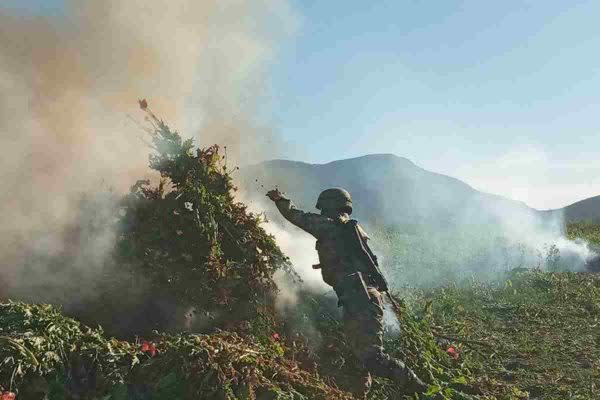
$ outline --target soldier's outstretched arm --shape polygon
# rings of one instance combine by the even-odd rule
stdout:
[[[329,219],[318,214],[306,212],[296,208],[292,201],[283,195],[277,188],[268,192],[267,196],[273,201],[280,212],[288,221],[316,237],[317,237],[329,226],[331,221]]]

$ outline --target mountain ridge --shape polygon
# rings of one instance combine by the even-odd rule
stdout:
[[[407,158],[388,153],[367,155],[322,163],[309,163],[295,160],[275,159],[248,166],[240,174],[241,187],[258,195],[257,185],[252,182],[259,182],[263,188],[276,186],[288,194],[301,209],[312,210],[317,196],[324,189],[337,186],[346,188],[353,196],[357,216],[373,224],[389,223],[416,224],[424,222],[435,222],[439,225],[450,224],[464,218],[470,219],[473,213],[478,214],[478,223],[490,223],[497,219],[494,213],[504,213],[508,210],[540,216],[544,214],[522,202],[514,200],[498,195],[479,191],[458,178],[424,169]]]
[[[566,223],[575,222],[587,221],[596,223],[600,222],[600,195],[597,195],[577,201],[559,209],[555,209],[547,210],[547,212],[558,212],[562,213]]]
[[[319,167],[332,166],[349,162],[374,160],[393,159],[397,161],[401,161],[416,168],[441,176],[468,186],[472,190],[489,195],[516,202],[533,209],[540,211],[555,211],[560,209],[544,210],[540,210],[529,206],[524,202],[520,200],[516,200],[502,195],[486,192],[476,189],[468,183],[458,178],[442,173],[428,170],[418,165],[408,158],[396,155],[392,153],[375,153],[359,156],[346,158],[320,163],[313,163],[297,160],[283,159],[281,158],[268,160],[261,162],[248,165],[248,167],[253,168],[262,165],[280,165],[285,164],[296,165],[300,165],[304,167]]]
[[[501,195],[487,192],[477,189],[461,179],[442,173],[428,170],[418,165],[408,158],[391,153],[376,153],[319,163],[313,163],[297,160],[293,160],[280,158],[249,165],[248,167],[252,169],[269,166],[283,167],[288,168],[294,166],[305,168],[330,168],[346,164],[372,161],[379,162],[386,161],[400,162],[404,164],[408,167],[412,167],[447,179],[463,185],[473,191],[502,200],[513,202],[527,208],[543,214],[553,214],[564,213],[566,222],[574,222],[583,220],[600,221],[600,195],[579,200],[563,207],[551,209],[540,209],[529,206],[525,202]]]

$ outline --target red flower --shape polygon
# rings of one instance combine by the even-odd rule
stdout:
[[[276,332],[272,334],[271,338],[275,341],[280,341],[280,337],[279,333]]]
[[[142,110],[145,111],[147,109],[148,105],[147,100],[145,99],[140,99],[142,100],[138,100],[139,105]],[[1,398],[0,400],[2,400]]]
[[[447,349],[447,353],[451,358],[456,359],[460,358],[459,357],[459,354],[455,348],[456,347],[451,346]]]
[[[141,351],[145,353],[151,353],[149,354],[153,357],[156,355],[157,351],[156,345],[154,343],[145,341],[142,343]],[[2,399],[0,399],[0,400],[4,400]]]
[[[15,400],[16,398],[16,394],[12,392],[8,391],[6,391],[0,394],[0,400]]]

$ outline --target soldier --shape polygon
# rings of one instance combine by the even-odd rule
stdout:
[[[352,198],[346,190],[339,188],[331,188],[320,193],[316,206],[320,214],[310,213],[299,210],[277,189],[269,191],[267,195],[275,204],[280,212],[287,220],[309,233],[317,239],[316,248],[319,258],[320,264],[314,267],[321,269],[323,280],[334,289],[343,308],[343,317],[345,334],[354,352],[366,370],[378,376],[388,378],[399,384],[405,393],[423,393],[428,387],[404,363],[387,355],[383,350],[383,304],[381,292],[387,291],[385,280],[378,270],[376,258],[367,245],[368,236],[355,220],[351,220],[349,216],[352,212]],[[364,394],[369,390],[371,380],[368,375]]]

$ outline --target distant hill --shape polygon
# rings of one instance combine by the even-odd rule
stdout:
[[[551,212],[560,212],[564,215],[565,222],[569,223],[572,222],[589,221],[597,223],[600,223],[600,196],[595,196],[574,203],[561,209],[555,210],[551,210]]]
[[[404,225],[423,224],[440,227],[469,224],[484,224],[496,222],[507,215],[525,215],[529,218],[543,214],[522,203],[499,196],[478,191],[458,179],[425,170],[407,159],[389,154],[376,154],[322,164],[310,164],[296,161],[274,160],[243,168],[239,180],[241,186],[251,193],[263,196],[266,189],[276,186],[289,195],[298,206],[306,210],[316,211],[314,207],[318,194],[324,189],[337,186],[346,188],[353,196],[356,217],[369,225],[400,224]]]

